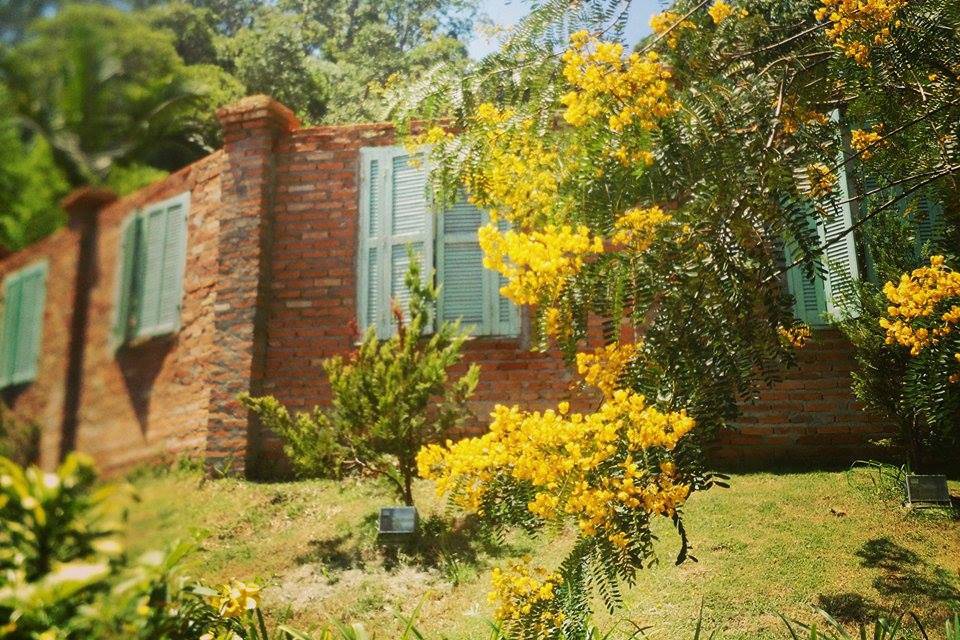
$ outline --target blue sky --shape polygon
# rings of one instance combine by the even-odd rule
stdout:
[[[511,26],[529,11],[529,3],[525,0],[482,0],[481,8],[495,25],[507,27]],[[659,10],[659,2],[655,0],[634,0],[631,6],[626,33],[626,38],[630,44],[649,32],[648,22],[651,15]],[[496,49],[496,43],[489,41],[481,35],[477,35],[470,44],[469,49],[471,57],[478,58]]]

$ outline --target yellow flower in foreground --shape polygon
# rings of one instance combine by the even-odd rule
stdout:
[[[247,583],[234,580],[227,584],[221,585],[218,590],[218,595],[211,598],[210,603],[218,612],[221,617],[228,618],[239,617],[247,611],[258,609],[260,602],[260,587],[253,583]]]
[[[579,272],[587,256],[604,252],[601,237],[592,237],[588,228],[584,226],[576,227],[547,225],[543,230],[526,233],[514,231],[501,232],[495,224],[489,224],[478,231],[479,243],[484,252],[484,266],[499,272],[507,278],[509,282],[500,290],[504,295],[519,304],[535,304],[555,298],[563,289],[569,278]]]

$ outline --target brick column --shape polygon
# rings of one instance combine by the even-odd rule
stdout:
[[[222,203],[218,243],[218,271],[216,285],[214,355],[210,378],[211,392],[206,453],[208,470],[216,468],[238,474],[245,473],[256,450],[248,411],[237,401],[237,395],[247,390],[256,395],[262,388],[264,370],[275,177],[275,149],[282,138],[300,126],[291,110],[266,96],[252,96],[217,111],[224,133],[226,165],[222,180]]]
[[[61,203],[61,207],[69,214],[69,227],[76,231],[79,241],[77,259],[68,356],[60,434],[59,457],[61,462],[66,455],[75,450],[83,382],[84,360],[91,292],[97,280],[97,244],[99,211],[117,199],[113,191],[89,187],[83,187],[71,192]]]

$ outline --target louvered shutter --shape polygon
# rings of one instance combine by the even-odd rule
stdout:
[[[118,249],[117,280],[116,284],[114,318],[112,331],[113,347],[118,347],[131,337],[131,325],[135,322],[137,285],[135,281],[139,230],[141,218],[137,213],[132,213],[122,223],[120,229],[120,241]]]
[[[185,196],[169,202],[164,208],[166,220],[164,229],[163,250],[157,312],[157,321],[154,329],[157,334],[172,333],[180,328],[181,309],[187,238],[187,221],[189,201]]]
[[[138,281],[142,285],[139,293],[137,337],[156,336],[160,309],[160,295],[163,278],[163,265],[167,217],[164,208],[153,208],[145,213],[142,220],[140,237],[138,241],[141,247],[141,259],[138,266]]]
[[[10,384],[21,384],[36,379],[43,324],[46,284],[47,264],[43,262],[23,270],[20,278],[21,296],[18,314],[19,314],[16,346],[15,365],[12,372]]]
[[[11,384],[16,364],[16,358],[22,286],[22,281],[18,273],[8,275],[4,283],[3,343],[0,352],[0,360],[2,360],[2,371],[0,371],[0,384],[5,387]]]
[[[809,325],[821,325],[825,324],[824,315],[827,309],[823,279],[819,273],[819,264],[814,264],[814,271],[812,280],[807,274],[801,263],[787,270],[787,283],[789,292],[794,298],[794,313],[796,318]],[[790,248],[788,242],[785,250],[786,264],[793,264],[800,256],[798,251]],[[816,225],[815,219],[810,218],[809,222],[812,227]]]
[[[507,279],[498,272],[491,270],[485,270],[487,277],[491,283],[488,289],[492,298],[492,305],[495,312],[493,333],[497,335],[514,336],[519,334],[519,309],[516,304],[500,293],[501,288],[507,284]],[[506,232],[509,228],[509,223],[505,220],[499,220],[498,225],[501,232]]]
[[[136,309],[138,337],[150,337],[174,332],[179,328],[186,252],[189,194],[185,194],[156,205],[142,215],[137,234],[134,272],[138,291]]]
[[[827,275],[824,285],[828,313],[838,317],[842,312],[857,315],[854,281],[858,280],[860,276],[854,233],[849,231],[854,222],[852,211],[851,194],[853,188],[845,171],[842,167],[839,172],[840,188],[838,198],[827,204],[825,217],[819,226],[819,233],[822,244],[825,248],[823,258],[826,267]]]
[[[916,234],[915,239],[918,255],[928,243],[940,241],[944,232],[944,222],[942,208],[939,204],[925,194],[918,197],[915,215],[916,225]]]
[[[843,314],[858,315],[854,282],[861,278],[854,234],[850,229],[854,222],[854,199],[857,189],[849,168],[852,164],[848,141],[845,135],[843,147],[838,158],[838,191],[825,204],[825,215],[818,228],[821,243],[824,248],[823,258],[827,273],[824,286],[827,310],[830,315],[839,316]],[[840,120],[839,112],[834,112],[833,116],[834,120]]]
[[[490,305],[490,283],[483,265],[483,257],[476,232],[484,222],[484,213],[463,198],[438,217],[438,280],[442,287],[438,314],[441,321],[452,321],[459,320],[475,334],[493,334],[493,314]]]
[[[404,312],[404,318],[408,317],[409,292],[404,282],[409,263],[408,246],[421,260],[421,278],[425,280],[433,276],[433,216],[430,209],[427,191],[427,181],[428,173],[423,154],[411,155],[404,151],[395,150],[388,168],[387,183],[390,187],[388,202],[390,236],[388,242],[387,256],[389,260],[389,296]],[[387,316],[391,333],[397,328],[387,300]]]
[[[380,299],[384,290],[381,260],[383,255],[384,235],[382,225],[384,217],[384,194],[385,189],[383,165],[384,155],[381,149],[365,149],[361,151],[360,224],[360,235],[358,255],[358,323],[363,331],[372,326],[377,326],[378,335],[384,335],[388,330],[382,311]]]
[[[362,327],[376,326],[379,338],[387,338],[397,329],[391,311],[391,298],[406,312],[409,296],[404,280],[409,264],[407,250],[409,245],[421,259],[421,279],[432,278],[433,262],[433,219],[427,191],[427,171],[424,154],[411,154],[402,147],[382,147],[361,149],[360,238],[358,256],[358,316]]]

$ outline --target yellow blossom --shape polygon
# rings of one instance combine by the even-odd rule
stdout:
[[[717,26],[735,12],[732,6],[723,0],[716,0],[707,11]]]
[[[883,125],[881,124],[872,128],[872,130],[853,130],[851,133],[851,148],[859,154],[863,160],[867,160],[872,157],[874,151],[885,144],[883,136]]]
[[[886,282],[883,291],[890,303],[886,317],[879,320],[880,326],[886,331],[886,344],[898,344],[909,348],[911,355],[916,356],[924,349],[950,334],[960,322],[960,274],[946,266],[944,257],[939,255],[930,257],[930,266],[916,269],[909,274],[903,274],[898,283]]]
[[[500,290],[504,295],[519,304],[536,304],[541,301],[554,299],[562,290],[570,278],[580,270],[587,255],[603,253],[602,238],[591,235],[589,229],[583,226],[577,227],[548,225],[541,231],[526,232],[511,231],[501,232],[496,225],[492,224],[480,228],[478,235],[480,245],[484,252],[484,266],[499,272],[509,280]]]

